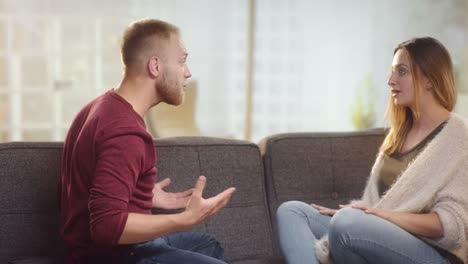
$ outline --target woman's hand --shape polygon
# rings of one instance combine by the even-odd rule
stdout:
[[[332,209],[325,207],[314,204],[310,204],[312,207],[319,211],[320,214],[325,215],[331,216],[335,215],[338,210],[334,209]],[[348,207],[351,205],[339,205],[340,209],[343,208]]]
[[[413,234],[418,235],[425,236],[431,238],[440,238],[444,233],[442,224],[437,214],[435,213],[413,213],[401,212],[386,210],[378,208],[374,208],[361,205],[354,205],[351,207],[362,210],[368,214],[372,214],[395,224],[405,230]]]
[[[359,209],[363,211],[368,214],[372,214],[382,218],[388,220],[388,217],[391,212],[391,211],[386,210],[382,209],[369,207],[364,205],[353,205],[350,207],[357,209]]]

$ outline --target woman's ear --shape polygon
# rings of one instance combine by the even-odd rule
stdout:
[[[147,64],[148,71],[149,75],[153,78],[157,78],[159,75],[160,74],[162,65],[161,66],[161,61],[158,57],[154,56],[152,56],[149,60]]]
[[[433,86],[431,82],[424,74],[420,73],[421,78],[420,79],[420,83],[423,88],[428,91],[432,90],[433,88]]]
[[[431,82],[426,78],[425,79],[424,84],[425,82],[424,88],[425,86],[426,90],[430,91],[433,90],[433,86]]]

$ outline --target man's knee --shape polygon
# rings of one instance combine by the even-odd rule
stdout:
[[[200,247],[199,252],[201,253],[217,259],[222,260],[224,259],[224,250],[220,242],[214,237],[216,236],[206,233],[196,233],[199,237],[199,243],[200,241],[199,249]]]
[[[211,234],[204,233],[203,232],[204,240],[207,244],[211,245],[215,248],[221,250],[222,250],[222,248],[220,242],[217,240],[215,236]]]
[[[210,235],[210,239],[209,239],[212,249],[212,253],[209,255],[212,257],[220,260],[224,260],[224,249],[221,245],[219,241],[213,236]]]

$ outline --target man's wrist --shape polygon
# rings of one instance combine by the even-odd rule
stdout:
[[[193,219],[193,217],[187,211],[183,211],[183,212],[177,214],[171,215],[173,216],[173,220],[176,226],[177,226],[181,229],[184,230],[192,228],[196,223]]]

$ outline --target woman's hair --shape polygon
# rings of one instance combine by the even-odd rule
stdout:
[[[381,151],[389,155],[397,151],[401,148],[412,125],[414,120],[419,118],[419,91],[418,76],[421,74],[427,78],[431,84],[434,97],[437,102],[448,111],[452,111],[456,102],[457,93],[456,91],[452,61],[446,48],[436,39],[429,37],[424,37],[420,38],[414,38],[399,44],[394,51],[394,55],[400,50],[404,50],[409,58],[414,87],[415,109],[415,113],[408,107],[395,105],[391,96],[388,104],[386,116],[391,124],[390,130],[381,147]]]

